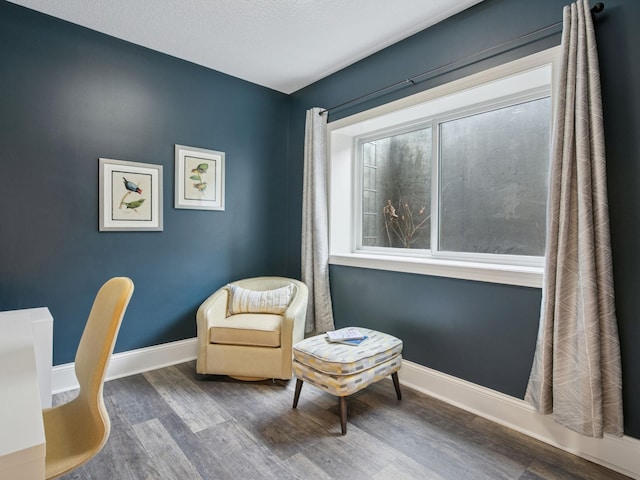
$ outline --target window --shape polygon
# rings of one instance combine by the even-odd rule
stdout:
[[[331,166],[330,263],[394,270],[540,287],[544,254],[547,182],[552,119],[551,105],[552,67],[556,49],[552,49],[342,120],[329,124]]]

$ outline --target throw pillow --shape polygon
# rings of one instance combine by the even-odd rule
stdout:
[[[286,286],[274,290],[258,291],[250,290],[234,285],[228,285],[230,294],[229,303],[229,315],[245,313],[258,313],[283,314],[286,310],[290,302],[293,291],[293,283]]]

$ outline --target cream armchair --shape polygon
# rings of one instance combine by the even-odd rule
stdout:
[[[305,284],[297,280],[280,277],[257,277],[233,282],[219,289],[203,302],[196,314],[198,346],[196,369],[198,374],[220,374],[243,380],[256,380],[268,378],[292,379],[292,346],[303,339],[308,296],[308,290]],[[281,304],[280,313],[269,312],[273,299],[289,302]],[[257,310],[268,310],[259,314]],[[252,297],[248,302],[246,297]],[[253,303],[253,308],[247,306]]]

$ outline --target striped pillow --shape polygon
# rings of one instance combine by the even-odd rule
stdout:
[[[283,314],[286,310],[290,302],[293,291],[293,283],[275,290],[257,291],[242,288],[236,285],[227,285],[230,293],[229,304],[229,315],[245,313],[258,313]]]

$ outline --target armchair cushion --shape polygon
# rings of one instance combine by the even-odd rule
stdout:
[[[280,345],[282,318],[280,315],[270,314],[238,314],[221,319],[214,320],[209,331],[209,339],[211,343],[221,344],[253,346],[268,347],[279,347]]]
[[[286,310],[289,305],[293,291],[293,285],[291,284],[272,290],[256,291],[243,288],[233,284],[228,285],[229,293],[228,314],[231,315],[247,313],[271,314],[282,315]]]

